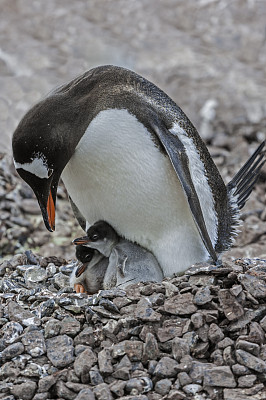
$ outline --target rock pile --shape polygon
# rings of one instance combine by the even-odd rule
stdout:
[[[151,283],[130,285],[125,291],[116,288],[90,296],[74,293],[68,286],[69,275],[75,264],[56,257],[40,257],[28,251],[1,263],[0,268],[0,295],[2,304],[0,308],[0,352],[1,357],[0,382],[0,399],[9,400],[75,399],[104,400],[114,399],[133,400],[223,399],[228,400],[265,399],[266,365],[266,303],[266,260],[252,259],[241,259],[215,267],[209,264],[200,264],[192,266],[185,275],[164,280],[161,284]]]

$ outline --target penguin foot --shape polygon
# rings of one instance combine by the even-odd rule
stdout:
[[[83,285],[81,284],[74,284],[74,289],[76,292],[77,293],[86,293],[86,291]]]

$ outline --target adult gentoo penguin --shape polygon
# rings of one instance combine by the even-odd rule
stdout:
[[[53,231],[55,227],[55,207],[58,182],[61,175],[76,210],[91,224],[99,220],[108,221],[121,236],[150,250],[158,260],[166,277],[174,273],[183,271],[193,263],[204,261],[210,258],[216,262],[219,254],[230,247],[239,219],[239,210],[244,204],[253,187],[263,163],[263,143],[232,181],[226,187],[207,149],[194,127],[179,107],[159,88],[134,72],[115,66],[101,66],[87,72],[56,90],[33,107],[20,122],[13,136],[13,150],[15,166],[21,177],[31,186],[37,197],[47,229]]]

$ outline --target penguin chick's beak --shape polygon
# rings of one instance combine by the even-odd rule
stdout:
[[[80,265],[77,269],[75,273],[75,276],[78,277],[85,271],[86,267],[83,263],[82,265]]]
[[[88,236],[84,236],[84,237],[77,238],[72,241],[73,244],[76,245],[85,245],[90,242],[91,242]]]

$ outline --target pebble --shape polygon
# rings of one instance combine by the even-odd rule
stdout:
[[[74,353],[73,340],[69,336],[65,335],[58,335],[60,336],[53,337],[46,340],[47,354],[48,358],[54,366],[59,368],[68,366],[70,364],[74,361]]]

